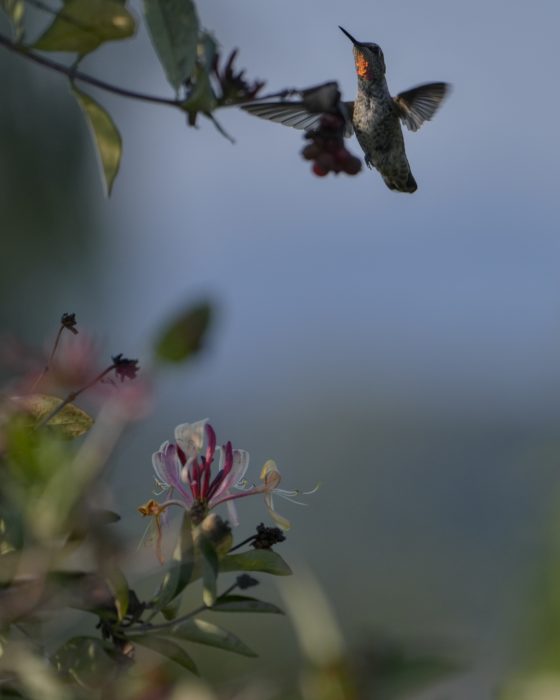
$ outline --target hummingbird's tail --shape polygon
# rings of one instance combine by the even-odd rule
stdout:
[[[415,179],[409,170],[406,181],[398,181],[384,176],[384,182],[391,190],[408,193],[414,193],[417,189],[417,184]]]

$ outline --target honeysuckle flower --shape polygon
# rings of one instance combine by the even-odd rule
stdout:
[[[279,489],[278,486],[281,480],[281,475],[274,460],[268,460],[264,465],[261,471],[260,478],[264,483],[260,486],[253,487],[252,492],[259,492],[264,494],[265,503],[271,517],[274,521],[282,530],[286,530],[290,529],[291,525],[290,521],[281,515],[275,510],[273,496],[275,495],[298,505],[307,505],[295,499],[295,497],[313,494],[318,490],[319,484],[309,491]]]
[[[239,449],[233,449],[231,442],[217,448],[215,432],[207,419],[191,424],[187,423],[177,426],[175,430],[175,443],[164,442],[158,451],[153,454],[152,461],[157,483],[161,493],[167,492],[167,500],[161,504],[152,499],[138,509],[143,516],[152,516],[155,520],[158,557],[161,552],[161,531],[162,519],[168,507],[179,506],[188,511],[195,525],[201,523],[211,509],[225,503],[228,509],[231,523],[237,526],[238,520],[234,501],[248,496],[260,494],[264,496],[265,503],[272,518],[279,527],[285,530],[289,529],[291,523],[275,511],[273,499],[275,495],[300,504],[293,497],[313,493],[316,489],[308,492],[280,489],[281,474],[273,460],[267,461],[261,472],[261,485],[251,485],[245,478],[249,462],[249,452]],[[213,471],[213,463],[217,461],[217,470]]]
[[[200,521],[209,510],[227,501],[230,519],[234,525],[238,523],[235,507],[232,501],[250,494],[232,492],[232,488],[243,481],[249,462],[249,454],[245,450],[234,449],[229,441],[222,447],[216,447],[216,433],[207,419],[191,424],[187,423],[179,425],[175,430],[175,444],[164,442],[157,452],[153,454],[152,461],[158,484],[164,491],[173,490],[196,520]],[[212,474],[212,465],[216,459],[218,463],[215,475]],[[202,454],[205,440],[206,448]]]

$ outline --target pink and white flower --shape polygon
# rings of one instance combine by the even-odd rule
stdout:
[[[152,461],[158,487],[167,493],[167,501],[159,503],[152,499],[137,510],[144,516],[154,516],[156,526],[158,552],[161,552],[161,521],[169,506],[179,506],[189,511],[195,524],[200,522],[210,510],[221,504],[226,504],[232,524],[237,526],[238,520],[234,501],[253,495],[262,494],[271,517],[281,529],[288,530],[291,522],[277,513],[274,507],[273,497],[278,496],[302,505],[295,497],[315,492],[318,487],[308,492],[280,489],[281,474],[273,460],[266,462],[261,472],[259,485],[251,484],[245,478],[249,463],[249,453],[241,449],[233,449],[231,441],[218,448],[216,444],[216,433],[206,418],[193,424],[185,423],[175,428],[175,443],[164,442],[158,451],[153,454]],[[213,472],[213,465],[217,461],[217,469]]]

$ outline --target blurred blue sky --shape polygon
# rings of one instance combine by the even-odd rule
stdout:
[[[199,7],[204,26],[214,31],[226,53],[237,46],[248,76],[268,79],[267,91],[337,79],[346,99],[354,97],[355,79],[350,44],[337,28],[340,23],[359,39],[379,42],[385,53],[388,83],[393,94],[423,82],[443,80],[453,83],[453,93],[431,123],[404,138],[419,191],[412,196],[390,192],[376,172],[364,171],[360,176],[315,178],[301,159],[302,133],[230,109],[217,116],[236,142],[233,146],[202,119],[198,130],[189,129],[174,111],[97,95],[121,127],[126,151],[111,201],[103,201],[92,147],[84,164],[98,209],[98,276],[67,290],[45,291],[45,304],[65,302],[89,326],[103,329],[112,349],[146,357],[153,332],[164,316],[188,300],[209,295],[220,309],[209,352],[190,368],[162,375],[155,415],[121,448],[115,477],[124,506],[132,508],[151,485],[149,453],[171,434],[175,424],[210,415],[221,438],[251,451],[257,466],[275,456],[289,486],[324,485],[308,509],[284,508],[296,525],[287,550],[308,560],[333,599],[350,636],[370,626],[423,635],[440,634],[483,651],[510,630],[505,621],[531,573],[555,490],[560,452],[560,241],[558,219],[559,93],[553,80],[560,53],[557,40],[560,6],[556,1],[411,1],[274,3],[206,0]],[[83,67],[115,83],[165,96],[170,91],[144,32],[124,47],[106,47]],[[254,519],[264,516],[261,504],[246,504]],[[58,315],[59,307],[45,309],[45,318]],[[64,106],[78,115],[69,95]]]

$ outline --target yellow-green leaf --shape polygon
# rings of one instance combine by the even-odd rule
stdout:
[[[122,621],[127,612],[129,604],[129,589],[127,580],[121,570],[117,566],[112,566],[106,574],[106,581],[114,597],[115,606],[117,611],[118,620]]]
[[[229,555],[220,560],[219,565],[220,572],[243,571],[258,571],[282,576],[291,575],[292,571],[288,565],[279,554],[271,550],[254,550],[252,551]]]
[[[25,0],[0,0],[0,7],[8,16],[13,26],[16,40],[19,41],[23,38],[24,30],[25,4]]]
[[[184,589],[192,579],[195,560],[192,535],[192,526],[190,518],[187,512],[185,512],[176,546],[173,553],[171,565],[163,580],[160,588],[153,602],[156,609],[160,610],[167,607]]]
[[[255,657],[258,655],[252,650],[234,634],[213,623],[203,620],[195,618],[185,620],[165,630],[164,634],[180,639],[200,644],[211,646],[236,653],[244,656]]]
[[[92,427],[94,420],[87,413],[70,402],[64,407],[46,423],[47,427],[54,429],[60,436],[73,438],[82,435]],[[39,423],[64,402],[58,397],[42,394],[32,394],[27,396],[13,398],[14,402],[26,413],[32,418],[35,425]]]
[[[198,676],[198,670],[194,662],[187,652],[180,646],[174,642],[160,637],[150,636],[149,634],[141,635],[130,636],[129,639],[135,643],[142,645],[171,660]]]
[[[46,51],[62,51],[75,52],[81,55],[89,53],[106,41],[126,39],[135,33],[135,22],[132,16],[121,3],[110,0],[71,0],[64,5],[55,18],[52,23],[35,43],[34,48]]]
[[[89,126],[92,132],[103,173],[107,194],[111,194],[112,187],[119,170],[122,152],[122,141],[119,131],[108,113],[95,101],[91,97],[74,87],[72,91],[85,115]]]

